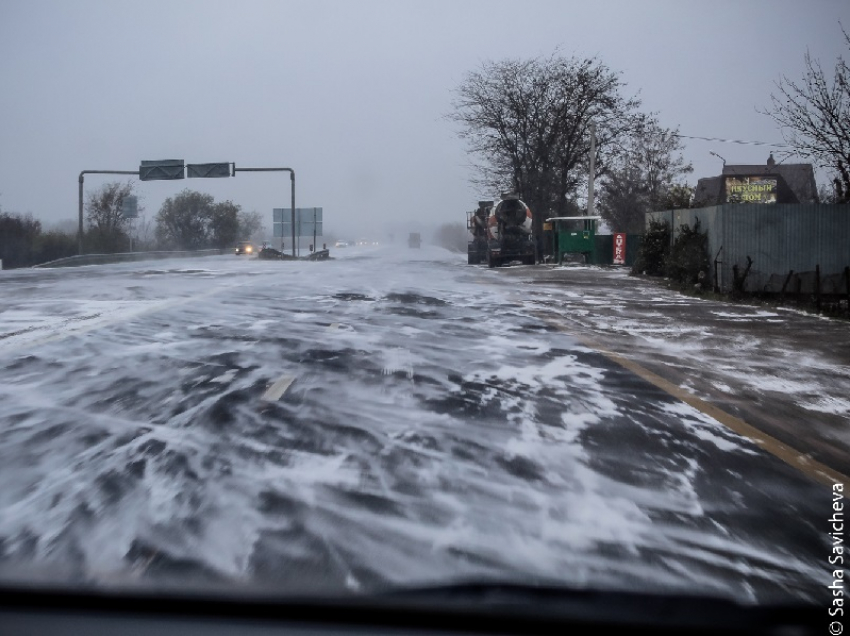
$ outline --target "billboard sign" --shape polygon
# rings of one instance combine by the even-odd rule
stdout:
[[[758,176],[726,176],[725,181],[725,199],[727,203],[776,203],[777,197],[778,179],[774,177]]]
[[[626,233],[613,233],[613,264],[625,265],[626,261]]]

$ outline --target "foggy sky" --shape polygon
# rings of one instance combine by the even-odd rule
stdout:
[[[798,81],[803,75],[806,49],[830,71],[845,48],[838,20],[850,29],[850,2],[843,0],[699,1],[695,0],[475,1],[312,1],[0,0],[0,209],[31,214],[47,225],[77,216],[77,176],[84,169],[137,170],[140,160],[174,158],[194,162],[229,161],[243,167],[291,166],[297,174],[296,206],[324,208],[326,230],[352,238],[400,228],[425,229],[440,222],[463,222],[477,200],[495,195],[470,186],[470,160],[447,115],[456,86],[485,60],[547,55],[558,49],[565,55],[594,56],[622,75],[626,95],[639,94],[645,111],[657,111],[662,124],[689,135],[782,143],[776,124],[755,109],[766,107],[781,74]],[[289,177],[283,173],[138,184],[147,217],[154,216],[165,198],[190,187],[270,217],[272,207],[289,207]],[[720,173],[721,162],[708,153],[712,149],[731,163],[764,163],[771,148],[687,140],[685,156],[696,168],[688,181]],[[87,192],[112,178],[87,176]]]

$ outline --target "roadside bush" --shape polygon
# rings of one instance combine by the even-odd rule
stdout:
[[[76,254],[78,250],[77,237],[59,230],[42,231],[41,223],[33,218],[30,214],[24,215],[12,213],[0,212],[0,259],[4,269],[22,268]]]
[[[692,229],[687,223],[679,227],[678,234],[666,260],[666,274],[676,283],[683,287],[690,288],[696,285],[703,285],[709,283],[710,261],[708,250],[708,236],[706,232],[701,232],[698,217]]]
[[[84,237],[85,249],[87,253],[109,254],[128,251],[130,242],[130,237],[123,229],[112,227],[114,228],[105,229],[92,226],[86,230]]]
[[[25,215],[4,212],[0,212],[0,258],[5,269],[24,267],[34,264],[34,246],[36,239],[41,232],[41,224],[29,214]]]
[[[35,241],[36,263],[43,263],[75,255],[78,253],[78,244],[77,237],[57,230],[53,230],[39,235]]]
[[[671,234],[670,225],[667,221],[660,221],[652,220],[650,224],[637,255],[631,271],[633,275],[644,273],[653,276],[663,276],[666,271],[666,264],[670,248],[670,238]]]

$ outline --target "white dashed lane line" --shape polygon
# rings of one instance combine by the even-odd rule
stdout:
[[[264,401],[278,401],[284,394],[289,387],[295,380],[295,376],[287,374],[282,376],[268,388],[261,398]]]
[[[280,400],[281,398],[295,380],[296,376],[289,374],[285,374],[280,377],[271,385],[270,385],[261,398],[262,401],[270,401],[272,402]],[[327,328],[328,331],[335,331],[339,329],[341,323],[331,323]]]

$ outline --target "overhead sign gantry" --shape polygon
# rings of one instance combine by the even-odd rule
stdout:
[[[292,255],[295,256],[295,209],[295,173],[293,169],[284,167],[254,168],[237,168],[234,162],[205,163],[201,164],[184,164],[184,160],[160,160],[146,161],[142,160],[138,171],[104,170],[82,170],[79,175],[79,198],[78,202],[79,216],[78,238],[79,254],[83,255],[83,198],[84,176],[88,174],[102,174],[135,175],[142,181],[163,180],[177,180],[185,178],[220,178],[236,176],[236,172],[262,172],[285,171],[290,173],[291,184],[292,236]]]

